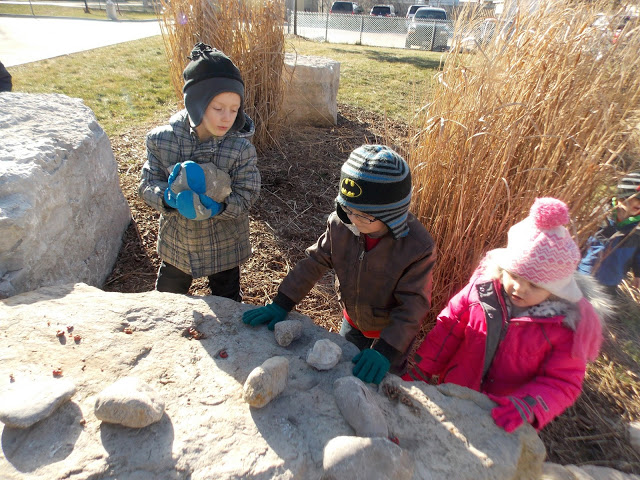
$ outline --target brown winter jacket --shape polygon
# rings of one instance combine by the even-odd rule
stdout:
[[[279,287],[279,297],[285,296],[296,304],[304,298],[327,270],[334,269],[336,276],[335,282],[339,302],[360,331],[380,331],[380,338],[397,351],[404,352],[409,348],[417,335],[430,307],[432,284],[432,270],[436,257],[433,239],[423,225],[411,213],[408,218],[409,234],[395,240],[390,233],[386,234],[372,250],[365,252],[364,237],[355,235],[333,212],[328,219],[326,230],[316,243],[306,250],[307,257],[298,262]]]

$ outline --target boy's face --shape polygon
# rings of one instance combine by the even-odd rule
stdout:
[[[200,140],[205,140],[213,136],[220,137],[226,134],[234,124],[241,105],[241,97],[237,93],[231,92],[224,92],[215,96],[210,102],[203,116],[202,122],[196,127],[196,131]]]
[[[502,281],[503,287],[513,305],[522,308],[537,305],[550,297],[551,293],[547,290],[528,281],[522,277],[504,270],[502,276]]]
[[[357,228],[360,233],[376,237],[382,236],[387,232],[388,228],[383,222],[372,217],[358,210],[352,209],[345,206],[341,205],[342,210],[346,213],[353,225]]]
[[[640,198],[632,197],[625,200],[618,201],[617,207],[617,213],[618,221],[621,221],[627,218],[636,216],[640,215]]]

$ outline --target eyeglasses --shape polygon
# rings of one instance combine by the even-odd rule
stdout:
[[[356,217],[367,222],[372,223],[376,222],[378,220],[375,218],[373,218],[359,214],[352,211],[347,207],[343,205],[340,205],[347,215],[350,216]]]

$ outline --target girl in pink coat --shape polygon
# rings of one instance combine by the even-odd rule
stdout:
[[[569,220],[568,208],[562,201],[552,198],[538,198],[534,203],[527,218],[509,229],[507,247],[488,252],[466,287],[454,296],[438,317],[436,324],[416,351],[415,364],[403,379],[430,381],[432,376],[437,376],[437,383],[455,383],[486,394],[498,404],[492,411],[493,421],[507,432],[512,432],[526,421],[539,430],[574,403],[581,391],[587,363],[597,357],[602,339],[601,317],[582,293],[599,293],[595,282],[589,277],[575,273],[580,259],[580,251],[564,226]],[[604,312],[608,306],[598,303]]]

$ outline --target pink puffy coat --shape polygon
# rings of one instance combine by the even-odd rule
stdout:
[[[535,415],[533,426],[538,430],[574,403],[581,392],[587,361],[596,357],[601,339],[600,320],[590,303],[584,298],[577,304],[550,301],[543,316],[528,316],[509,318],[501,283],[495,280],[474,276],[469,284],[451,299],[448,305],[438,317],[436,326],[431,330],[417,350],[415,358],[416,367],[402,377],[407,380],[422,379],[437,375],[439,383],[455,383],[483,393],[501,396],[515,396],[530,404]],[[554,314],[553,304],[563,307],[564,314]],[[496,352],[491,359],[491,350]]]

